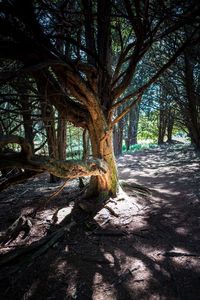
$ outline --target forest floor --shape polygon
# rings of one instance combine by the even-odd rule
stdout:
[[[117,198],[110,201],[107,205],[115,211],[115,216],[106,208],[102,209],[95,218],[94,223],[90,222],[83,227],[75,227],[45,253],[39,256],[34,260],[27,260],[24,264],[20,264],[20,260],[1,267],[0,280],[0,299],[24,300],[29,299],[40,300],[67,299],[90,300],[126,300],[133,299],[140,300],[175,299],[200,300],[200,157],[196,155],[192,148],[188,146],[177,145],[172,147],[166,147],[126,154],[118,159],[119,174],[124,189]],[[0,194],[0,229],[2,233],[22,214],[29,214],[43,200],[48,198],[60,185],[48,183],[48,176],[44,174],[23,184],[18,185],[5,191]],[[1,246],[2,254],[32,243],[41,239],[48,233],[52,231],[71,210],[74,203],[80,196],[81,192],[77,192],[78,186],[76,180],[69,184],[55,197],[48,202],[45,207],[38,212],[32,221],[32,227],[27,236],[22,233],[15,239]],[[143,195],[142,190],[137,184],[146,186],[152,193]],[[52,216],[58,211],[56,225],[52,225]]]

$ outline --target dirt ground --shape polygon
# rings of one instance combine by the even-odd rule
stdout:
[[[46,300],[60,299],[97,300],[126,300],[133,299],[140,300],[175,299],[200,300],[200,159],[190,147],[177,145],[176,147],[166,147],[143,151],[132,154],[126,154],[118,159],[119,174],[123,188],[117,199],[112,199],[108,204],[111,210],[104,208],[99,212],[94,221],[83,226],[75,227],[45,253],[32,260],[26,260],[22,265],[23,256],[16,261],[1,267],[0,278],[0,299],[13,300],[23,299]],[[55,229],[66,215],[70,212],[74,203],[80,196],[82,192],[78,190],[77,181],[73,181],[67,186],[55,197],[46,203],[46,207],[40,210],[32,220],[31,230],[27,235],[22,232],[16,239],[1,246],[1,255],[40,240]],[[13,187],[0,194],[0,232],[4,231],[22,214],[29,214],[43,201],[59,188],[59,184],[48,184],[48,176],[44,174],[36,178],[29,180],[26,184]],[[58,210],[56,225],[52,226],[52,215]],[[143,190],[140,185],[150,188],[151,194],[143,194]]]

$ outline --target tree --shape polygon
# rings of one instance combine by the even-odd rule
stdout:
[[[170,57],[165,55],[164,62],[144,84],[133,91],[127,93],[127,89],[136,75],[138,66],[146,53],[151,50],[158,41],[164,41],[159,54],[161,58],[165,53],[165,43],[173,33],[179,33],[180,29],[188,23],[197,25],[200,5],[194,1],[181,3],[177,1],[133,1],[128,0],[118,1],[108,0],[94,1],[90,0],[64,1],[48,1],[14,0],[9,2],[4,1],[0,4],[1,12],[0,20],[1,24],[1,42],[0,53],[6,67],[1,73],[2,82],[10,80],[17,76],[26,75],[44,86],[48,100],[58,111],[62,117],[76,125],[87,129],[89,133],[94,161],[78,165],[66,162],[51,161],[32,156],[28,150],[29,146],[26,142],[12,137],[2,138],[1,146],[17,140],[22,146],[22,151],[17,158],[4,156],[6,163],[2,162],[0,168],[15,165],[36,171],[47,170],[54,175],[69,178],[92,175],[86,196],[97,196],[103,194],[104,198],[110,195],[115,196],[118,188],[118,179],[112,140],[113,127],[135,106],[141,101],[144,92],[176,59],[195,36],[196,28],[192,28],[189,37],[182,40],[178,39],[174,50]],[[116,116],[116,109],[123,105],[120,113]],[[24,150],[26,154],[22,160],[21,156]]]
[[[192,143],[199,149],[200,149],[200,97],[199,90],[200,86],[199,81],[199,75],[196,71],[196,60],[194,54],[197,50],[199,53],[199,49],[193,49],[194,52],[192,53],[191,49],[187,48],[184,52],[184,63],[185,61],[184,70],[184,83],[186,94],[186,101],[185,110],[183,107],[182,110],[184,114],[185,123],[189,131]]]
[[[137,133],[138,129],[139,115],[139,105],[136,105],[135,107],[131,109],[128,116],[129,116],[128,130],[127,134],[126,143],[126,149],[129,150],[131,146],[137,144]]]
[[[191,45],[185,49],[183,54],[180,56],[175,65],[173,65],[165,76],[162,80],[162,85],[168,95],[172,100],[178,106],[179,122],[187,128],[187,132],[191,139],[192,144],[198,149],[200,149],[200,118],[199,111],[200,113],[199,80],[199,44]],[[174,114],[172,105],[172,119],[171,124],[173,124],[173,116]],[[168,122],[171,120],[168,116]]]

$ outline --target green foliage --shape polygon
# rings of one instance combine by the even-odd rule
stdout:
[[[143,150],[148,149],[154,149],[158,147],[158,145],[153,143],[143,143],[139,144],[136,144],[131,146],[129,151],[126,151],[126,147],[127,146],[123,145],[123,152],[132,153]]]
[[[157,111],[146,113],[143,111],[140,115],[140,117],[138,127],[138,140],[144,143],[145,140],[148,143],[155,143],[157,142],[158,132],[157,119],[158,121],[158,113]]]

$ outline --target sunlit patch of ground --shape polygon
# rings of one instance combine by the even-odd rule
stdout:
[[[28,266],[20,273],[0,282],[2,299],[39,299],[120,300],[148,300],[153,299],[180,300],[200,300],[200,294],[200,183],[200,158],[189,148],[164,147],[160,149],[148,150],[122,156],[118,161],[120,179],[128,184],[120,190],[117,198],[111,199],[107,205],[112,209],[103,208],[97,215],[93,224],[87,224],[86,228],[80,228],[65,236],[61,243],[56,243],[48,252],[37,259],[34,264]],[[5,230],[21,213],[31,212],[37,205],[46,200],[59,188],[60,184],[50,184],[45,174],[30,181],[25,185],[19,185],[6,191],[0,195],[0,205],[1,231]],[[62,221],[70,212],[74,203],[77,199],[78,181],[74,180],[60,193],[37,213],[29,236],[23,240],[19,238],[2,248],[2,252],[8,251],[13,247],[34,242],[46,235],[52,224],[52,219],[57,211],[57,218],[55,225],[59,227]],[[151,194],[141,194],[141,190],[130,188],[134,183],[149,188]]]

